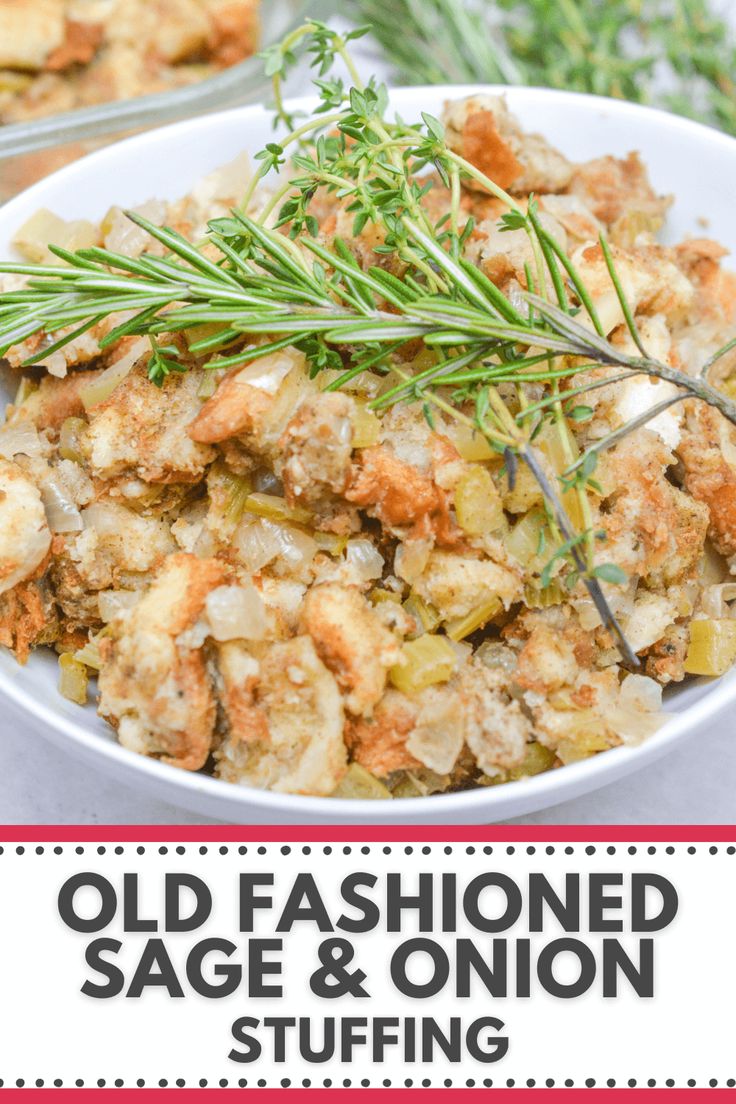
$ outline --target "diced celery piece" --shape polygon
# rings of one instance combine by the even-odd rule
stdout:
[[[401,691],[408,694],[416,693],[431,685],[448,681],[455,671],[457,660],[451,644],[445,637],[429,634],[424,634],[416,639],[405,643],[402,648],[403,664],[398,664],[391,668],[389,674],[391,682]]]
[[[531,609],[544,609],[561,604],[565,597],[565,590],[558,580],[554,580],[546,587],[542,587],[536,583],[527,583],[524,588],[525,604]]]
[[[717,677],[726,673],[736,661],[736,621],[724,619],[709,620],[693,620],[690,625],[690,642],[685,664],[685,670],[688,674]]]
[[[605,721],[591,709],[566,712],[565,721],[566,736],[559,743],[556,749],[557,757],[566,765],[589,757],[610,747],[612,743]]]
[[[506,546],[508,550],[520,564],[526,566],[538,555],[540,547],[540,534],[546,530],[546,521],[544,513],[539,509],[533,509],[523,516],[513,527],[506,540]]]
[[[31,378],[23,376],[20,381],[13,402],[13,404],[16,408],[20,406],[38,389],[38,385]]]
[[[517,767],[511,769],[508,773],[509,780],[518,780],[525,777],[530,777],[550,770],[556,759],[555,753],[536,741],[527,745],[526,753],[523,762]]]
[[[59,439],[59,454],[63,459],[83,464],[85,460],[80,438],[87,428],[87,423],[84,419],[77,417],[67,417],[62,424]]]
[[[60,672],[59,687],[60,694],[66,699],[82,706],[87,703],[88,674],[86,666],[69,653],[64,653],[59,658],[59,668]]]
[[[220,471],[225,488],[226,496],[224,510],[224,519],[232,525],[237,525],[246,509],[246,503],[251,494],[252,486],[250,480],[247,476],[239,476],[223,467]]]
[[[357,763],[351,763],[345,775],[332,795],[334,798],[370,800],[380,800],[391,799],[393,795],[387,787],[364,767]]]
[[[319,549],[326,552],[335,557],[342,555],[348,543],[348,537],[343,535],[320,531],[314,531],[312,535]]]
[[[304,525],[309,524],[312,519],[312,514],[304,508],[289,506],[283,497],[257,492],[248,495],[244,503],[244,510],[248,512],[276,523],[287,522]]]
[[[397,772],[391,779],[391,791],[394,798],[406,798],[425,797],[435,793],[445,792],[449,788],[451,781],[451,776],[437,774],[427,768],[416,768],[415,770]]]
[[[370,592],[369,597],[374,606],[381,602],[390,601],[401,605],[401,595],[395,591],[380,587],[375,587]]]
[[[472,610],[465,616],[446,623],[445,630],[450,639],[458,642],[484,626],[491,619],[503,609],[503,604],[498,596],[491,596]]]
[[[413,590],[403,604],[404,608],[417,622],[417,629],[414,638],[425,632],[432,632],[440,625],[441,617],[434,606],[426,602],[418,595]]]
[[[524,758],[521,764],[508,770],[502,775],[482,779],[484,785],[492,785],[512,781],[518,781],[527,777],[531,777],[550,770],[555,762],[556,756],[554,752],[535,741],[527,745]]]
[[[454,423],[448,433],[455,447],[462,458],[467,461],[474,462],[492,459],[500,459],[499,454],[492,449],[484,435],[472,427],[459,423]]]

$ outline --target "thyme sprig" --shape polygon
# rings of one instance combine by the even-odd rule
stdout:
[[[398,80],[407,84],[486,83],[551,87],[617,97],[645,104],[655,104],[736,135],[736,44],[732,30],[711,0],[405,0],[403,0],[351,0],[357,17],[369,23]]]
[[[603,366],[616,370],[606,383],[647,375],[672,382],[679,391],[666,404],[688,398],[706,400],[736,425],[736,406],[708,382],[707,373],[692,377],[647,355],[605,240],[600,243],[637,355],[629,355],[606,340],[590,294],[573,262],[541,224],[533,198],[526,209],[446,144],[441,122],[426,113],[419,124],[389,118],[387,89],[372,82],[364,85],[350,58],[346,38],[312,20],[268,54],[284,136],[268,144],[244,202],[227,217],[211,221],[206,243],[194,245],[173,229],[156,226],[132,211],[127,215],[166,249],[166,255],[131,258],[98,247],[71,252],[53,248],[63,265],[1,264],[0,271],[27,275],[27,287],[0,295],[0,356],[40,331],[50,336],[56,349],[112,315],[129,314],[100,341],[104,348],[128,334],[148,334],[154,344],[148,374],[157,385],[197,357],[207,370],[243,365],[289,344],[304,351],[313,375],[327,368],[340,371],[329,387],[341,387],[362,372],[393,373],[397,381],[372,403],[378,409],[406,400],[420,402],[431,425],[435,410],[476,430],[504,457],[510,474],[520,460],[538,481],[546,509],[553,554],[542,575],[548,581],[561,570],[571,590],[582,580],[629,665],[637,663],[601,587],[624,581],[616,565],[597,562],[599,541],[588,491],[600,491],[594,479],[597,455],[665,408],[658,404],[576,457],[569,425],[593,413],[579,399],[603,384],[585,372]],[[522,300],[513,302],[462,254],[473,221],[460,217],[461,183],[470,177],[507,207],[501,227],[527,233],[533,259]],[[318,68],[318,106],[311,119],[295,121],[280,98],[281,81],[305,50]],[[349,215],[349,232],[328,242],[322,238],[314,201],[326,193]],[[534,441],[545,424],[556,433],[567,468],[554,479]],[[447,187],[449,211],[433,221],[424,200],[437,177]],[[416,371],[401,356],[407,342],[421,341],[432,363]],[[274,171],[280,174],[270,199],[253,214],[256,183]],[[382,264],[360,263],[357,240],[368,225],[374,228],[371,248]],[[347,89],[329,75],[337,57],[347,64],[353,84]],[[580,525],[576,530],[562,499],[574,494]],[[182,357],[170,335],[181,334],[191,357]],[[191,329],[207,325],[207,336],[192,340]],[[48,345],[26,361],[37,364],[50,350]]]

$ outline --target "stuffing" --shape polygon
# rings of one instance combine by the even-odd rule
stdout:
[[[0,644],[12,651],[19,663],[24,664],[33,648],[46,644],[51,644],[56,640],[59,628],[53,595],[43,579],[19,583],[13,589],[0,593]]]
[[[630,574],[647,578],[652,582],[670,584],[693,576],[701,557],[708,525],[708,511],[699,500],[675,487],[665,476],[676,459],[657,435],[646,429],[635,431],[608,454],[609,477],[616,489],[603,503],[600,521],[608,537],[599,554],[600,560],[616,564]]]
[[[521,286],[526,287],[526,265],[532,270],[535,262],[533,248],[527,233],[522,229],[508,231],[501,228],[496,218],[479,223],[471,235],[466,255],[498,286],[508,293],[512,281]],[[545,209],[540,214],[540,222],[565,249],[567,244],[567,234],[561,223]]]
[[[535,734],[540,744],[553,751],[565,763],[573,762],[610,747],[619,745],[622,741],[615,726],[616,716],[614,710],[619,700],[619,684],[615,673],[607,671],[580,674],[574,690],[549,698],[529,692],[525,697]]]
[[[578,663],[572,643],[552,625],[539,621],[533,628],[518,656],[514,682],[524,689],[547,694],[574,682],[578,669]]]
[[[526,195],[532,192],[562,192],[569,185],[573,172],[573,166],[540,135],[523,132],[517,119],[509,110],[503,97],[483,95],[446,103],[443,117],[448,145],[501,187],[510,190],[513,194]],[[469,187],[482,190],[482,186],[471,180]]]
[[[539,197],[540,214],[550,216],[564,231],[567,236],[568,247],[572,248],[583,243],[597,240],[604,227],[601,223],[577,195],[567,194],[544,194]]]
[[[61,379],[50,376],[43,377],[38,385],[13,412],[12,421],[30,421],[38,430],[47,430],[54,434],[58,433],[67,418],[82,418],[85,412],[80,393],[83,387],[99,377],[101,372],[90,371],[82,373],[76,373]]]
[[[130,373],[122,386],[117,387],[108,398],[91,408],[83,444],[92,477],[110,481],[122,476],[135,477],[147,483],[195,483],[215,456],[210,446],[196,442],[188,431],[202,405],[198,397],[199,377],[195,371],[169,376],[160,388],[148,380],[146,366],[140,365]]]
[[[37,0],[29,7],[25,0],[4,0],[0,6],[0,68],[23,70],[35,70],[43,68],[50,55],[62,45],[65,31],[65,16],[63,0]]]
[[[736,555],[736,445],[733,439],[733,430],[722,416],[715,410],[702,404],[693,403],[688,406],[686,428],[678,448],[678,454],[683,464],[685,476],[685,487],[693,499],[707,508],[709,535],[716,549],[725,556]]]
[[[39,490],[16,464],[0,459],[0,594],[9,591],[19,583],[31,577],[45,559],[51,547],[51,534],[47,524],[45,511]]]
[[[641,249],[634,254],[615,246],[610,246],[615,265],[625,296],[634,314],[664,314],[669,322],[685,321],[693,303],[694,293],[692,285],[665,251],[657,247]],[[588,243],[574,251],[571,258],[588,290],[600,319],[604,332],[610,334],[626,320],[611,280],[600,243]]]
[[[401,660],[399,643],[392,633],[383,626],[379,617],[358,590],[330,584],[312,587],[306,596],[301,617],[302,630],[311,636],[318,654],[346,693],[345,704],[349,712],[360,715],[369,715],[383,693],[386,682],[387,671]]]
[[[61,349],[47,355],[42,362],[50,376],[59,379],[65,379],[70,368],[87,367],[97,361],[101,354],[99,340],[108,328],[100,325],[74,339]],[[9,351],[7,358],[10,364],[17,368],[21,367],[27,358],[36,356],[53,343],[46,335],[36,334]],[[77,387],[89,381],[91,377],[84,375],[75,382]],[[61,337],[61,331],[54,334],[54,341]],[[53,257],[49,255],[45,260],[52,261]],[[68,327],[69,333],[75,327]]]
[[[100,641],[102,664],[99,680],[100,711],[117,729],[120,742],[126,748],[187,770],[198,770],[204,765],[211,751],[216,717],[216,699],[201,644],[187,639],[187,632],[197,624],[209,593],[227,581],[227,568],[215,560],[203,560],[181,552],[168,557],[145,595],[131,610],[121,612],[109,625],[109,634]]]
[[[648,676],[664,686],[681,681],[685,678],[685,664],[689,642],[689,628],[685,625],[671,624],[665,630],[661,638],[646,651],[645,671]]]
[[[345,740],[353,761],[363,766],[378,778],[384,778],[396,771],[421,766],[407,748],[407,741],[415,726],[418,708],[411,700],[397,690],[389,689],[380,701],[370,717],[349,718],[345,730]]]
[[[462,704],[462,722],[465,741],[484,776],[492,777],[521,763],[524,757],[526,746],[532,735],[532,725],[515,700],[511,699],[501,671],[488,669],[481,664],[473,663],[461,668],[458,690]]]
[[[430,554],[426,569],[414,583],[415,592],[439,610],[443,617],[449,619],[461,618],[467,615],[480,604],[492,597],[498,597],[504,605],[508,606],[520,595],[521,583],[518,575],[510,569],[491,560],[466,557],[443,551],[435,550]]]
[[[79,531],[57,535],[49,571],[56,599],[70,628],[97,627],[100,620],[107,620],[100,613],[99,596],[108,590],[130,594],[141,592],[150,581],[153,573],[176,547],[167,523],[159,518],[143,516],[113,501],[97,501],[81,507]]]
[[[631,152],[624,160],[609,156],[592,160],[575,167],[566,186],[569,193],[579,199],[594,216],[609,229],[630,211],[647,216],[653,229],[657,229],[662,223],[666,212],[672,202],[672,198],[657,196],[650,185],[646,168],[637,153]]]
[[[355,403],[348,396],[340,393],[325,393],[305,400],[287,425],[279,443],[282,458],[279,465],[287,499],[292,505],[304,504],[316,507],[328,496],[343,493],[348,480],[352,447],[352,424],[350,418]]]
[[[349,482],[345,494],[347,501],[361,507],[397,535],[404,535],[407,529],[414,536],[432,535],[442,545],[453,545],[459,540],[460,534],[450,515],[449,496],[433,477],[432,470],[422,470],[416,463],[403,460],[397,451],[384,444],[361,449],[358,458],[352,465]]]
[[[188,429],[192,441],[205,444],[214,444],[233,438],[239,439],[252,451],[260,455],[271,457],[278,455],[278,442],[287,424],[293,415],[296,402],[303,397],[307,385],[303,356],[295,350],[287,349],[255,361],[245,367],[232,369],[219,384],[214,395],[206,401]]]
[[[104,0],[100,2],[77,0],[0,0],[0,68],[29,78],[11,85],[15,93],[0,100],[0,125],[100,103],[158,92],[203,79],[252,55],[258,47],[258,0]]]
[[[347,760],[343,737],[344,717],[343,706],[337,682],[319,658],[310,637],[298,636],[286,642],[274,644],[261,659],[258,683],[253,692],[253,708],[239,712],[245,727],[233,727],[231,733],[218,750],[216,775],[228,781],[286,793],[304,793],[327,797],[336,788],[346,770]],[[237,715],[231,714],[231,724]]]

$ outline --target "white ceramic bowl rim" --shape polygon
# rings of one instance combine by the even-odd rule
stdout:
[[[236,786],[199,773],[180,771],[127,750],[54,711],[32,697],[0,669],[0,692],[56,735],[70,738],[87,757],[119,767],[129,778],[136,774],[157,786],[172,801],[177,790],[186,804],[186,795],[225,799],[227,804],[239,803],[244,814],[249,808],[277,821],[281,814],[290,820],[374,822],[411,820],[412,811],[425,821],[429,812],[436,823],[468,817],[476,822],[483,813],[494,819],[519,810],[521,791],[526,809],[558,803],[574,793],[590,791],[655,760],[735,701],[736,680],[728,677],[712,683],[699,700],[667,721],[662,730],[635,748],[619,747],[577,763],[513,783],[421,798],[396,799],[385,802],[299,796]],[[559,101],[561,111],[570,101],[581,102],[630,118],[633,127],[644,116],[656,119],[661,126],[680,134],[684,147],[689,138],[707,139],[735,154],[736,139],[692,121],[657,109],[591,95],[537,88],[447,85],[391,90],[392,104],[407,98],[457,98],[477,93],[507,94],[518,103],[544,96]],[[3,223],[13,219],[13,210],[51,181],[83,187],[87,164],[117,159],[121,148],[130,151],[131,156],[146,156],[162,138],[205,136],[209,124],[232,118],[234,133],[251,118],[264,115],[264,107],[248,106],[165,127],[116,143],[58,171],[0,208]],[[309,110],[316,102],[313,96],[290,99],[289,110]]]

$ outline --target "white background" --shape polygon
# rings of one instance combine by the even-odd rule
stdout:
[[[578,844],[568,857],[560,844],[549,858],[539,844],[533,858],[519,845],[512,859],[499,844],[490,858],[456,844],[449,856],[439,845],[426,856],[386,856],[377,844],[370,855],[333,853],[328,859],[314,843],[310,858],[300,855],[297,843],[288,859],[272,844],[261,857],[252,843],[243,857],[232,844],[224,857],[212,844],[205,857],[190,843],[184,855],[158,856],[158,845],[148,845],[142,858],[130,844],[122,856],[97,856],[94,844],[79,858],[67,843],[64,855],[34,854],[32,844],[21,857],[10,844],[0,858],[0,893],[14,906],[0,911],[0,975],[4,979],[0,1029],[0,1078],[11,1084],[18,1078],[72,1081],[122,1078],[125,1082],[185,1079],[188,1086],[206,1079],[264,1078],[277,1086],[281,1078],[372,1078],[372,1083],[427,1077],[437,1086],[445,1078],[492,1077],[495,1084],[508,1078],[584,1082],[586,1078],[664,1082],[671,1077],[679,1088],[693,1078],[700,1087],[714,1077],[721,1085],[734,1074],[730,1005],[736,979],[732,918],[736,904],[735,859],[721,843],[715,856],[702,843],[692,856],[681,843],[670,856],[660,844],[654,857],[640,844],[633,858],[620,843],[612,857],[600,843],[591,857]],[[374,932],[351,937],[371,1000],[320,1000],[309,993],[308,978],[318,964],[316,948],[323,936],[309,923],[298,924],[284,938],[284,998],[249,1001],[246,989],[214,1001],[191,995],[182,966],[186,953],[200,938],[217,935],[243,945],[237,930],[237,882],[239,871],[275,872],[274,911],[260,912],[255,934],[269,938],[297,870],[312,869],[333,921],[341,914],[338,884],[353,869],[377,873],[379,887],[369,895],[381,904],[381,873],[401,869],[406,893],[416,892],[418,871],[455,872],[460,889],[482,870],[501,870],[515,878],[525,896],[525,873],[540,870],[561,893],[564,872],[622,872],[626,880],[631,871],[656,872],[672,880],[681,902],[675,922],[654,937],[655,998],[639,999],[624,981],[617,999],[601,999],[599,982],[580,999],[553,999],[532,980],[532,1000],[490,998],[479,983],[468,1000],[456,1000],[450,987],[427,1001],[404,998],[391,985],[387,958],[398,944],[419,932],[411,912],[400,936]],[[83,980],[101,981],[84,963],[85,947],[96,936],[73,933],[59,919],[55,903],[61,883],[77,870],[97,870],[120,888],[123,871],[139,871],[143,917],[160,916],[164,872],[182,870],[200,875],[211,888],[215,903],[212,919],[196,933],[163,937],[183,983],[185,999],[170,999],[162,989],[150,990],[140,999],[94,1000],[79,993]],[[431,1066],[405,1065],[395,1057],[379,1067],[356,1055],[348,1068],[335,1062],[307,1067],[292,1050],[287,1064],[270,1069],[266,1058],[247,1067],[229,1061],[231,1023],[239,1016],[266,1016],[432,1016],[441,1024],[455,1014],[467,1022],[488,1015],[504,1020],[510,1041],[507,1057],[489,1066],[464,1058],[461,1067],[437,1058]],[[118,919],[101,934],[122,940],[125,948],[116,959],[130,978],[147,935],[123,935]],[[531,938],[537,947],[565,934],[545,909],[545,934]],[[458,935],[471,938],[485,954],[491,937],[459,924]],[[501,895],[482,896],[481,908],[492,916],[503,911]],[[529,936],[525,913],[507,935],[510,940]],[[623,946],[637,959],[624,911]],[[432,935],[450,952],[455,935]],[[596,952],[601,936],[580,936]],[[586,895],[582,879],[582,933],[585,929]],[[414,981],[427,980],[417,962]]]
[[[520,819],[515,823],[721,823],[734,821],[736,780],[736,736],[732,717],[724,715],[703,732],[660,762],[603,790]],[[0,773],[0,820],[9,823],[212,823],[206,819],[128,790],[66,756],[34,734],[21,731],[12,719],[0,717],[0,747],[2,751],[2,769]],[[718,0],[713,4],[736,24],[736,7],[731,0]],[[362,57],[380,76],[384,69],[373,54]],[[360,56],[361,43],[357,43],[355,53]],[[305,89],[293,88],[295,94]]]

